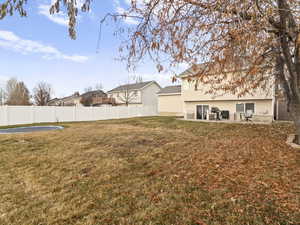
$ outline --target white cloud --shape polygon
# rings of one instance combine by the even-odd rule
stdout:
[[[40,4],[38,7],[38,12],[39,14],[44,16],[54,23],[64,26],[68,26],[69,20],[67,15],[65,12],[61,11],[58,13],[52,14],[51,16],[50,11],[50,9],[53,4],[54,4],[55,0],[50,0],[52,1],[48,1],[48,4]],[[85,1],[85,0],[76,0],[77,8],[81,8]]]
[[[51,6],[52,5],[48,5],[42,4],[43,5],[39,5],[38,8],[39,11],[38,12],[39,14],[44,16],[46,17],[53,22],[60,25],[67,26],[68,26],[68,17],[64,14],[66,13],[61,12],[51,15],[49,11],[49,10]]]
[[[35,53],[37,54],[41,54],[43,58],[48,59],[62,59],[80,63],[84,62],[88,60],[88,57],[79,55],[68,55],[63,53],[54,47],[40,43],[40,42],[29,40],[23,39],[13,33],[14,32],[4,30],[0,30],[0,47],[15,51],[16,52],[26,55],[27,54]]]

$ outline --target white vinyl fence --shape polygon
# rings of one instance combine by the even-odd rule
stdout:
[[[102,107],[67,107],[45,106],[0,106],[0,126],[12,125],[37,123],[58,122],[88,121],[103,120],[114,119],[127,118],[149,116],[157,116],[157,108],[150,106],[120,106],[110,107],[106,106]]]

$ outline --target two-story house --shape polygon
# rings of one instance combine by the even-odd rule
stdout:
[[[116,104],[123,105],[135,105],[152,106],[157,107],[158,102],[157,95],[161,88],[159,84],[157,82],[153,81],[146,81],[148,82],[144,82],[122,85],[117,87],[107,92],[109,98],[114,98],[116,103]]]
[[[197,78],[193,78],[197,71],[194,71],[194,68],[190,68],[178,76],[182,80],[181,96],[183,107],[184,119],[191,119],[204,120],[217,119],[218,116],[223,119],[232,120],[243,120],[249,116],[251,116],[251,120],[260,121],[272,121],[275,116],[275,92],[273,89],[272,85],[264,89],[258,88],[241,97],[231,93],[218,93],[210,94],[209,91],[211,86],[197,81]]]

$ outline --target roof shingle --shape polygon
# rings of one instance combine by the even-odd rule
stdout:
[[[174,86],[168,86],[162,89],[157,93],[159,94],[170,94],[181,93],[181,85],[178,85]]]
[[[108,93],[113,92],[127,91],[130,90],[138,90],[153,82],[156,82],[154,81],[148,81],[146,82],[136,83],[132,84],[122,85],[115,88],[109,91],[108,92]]]

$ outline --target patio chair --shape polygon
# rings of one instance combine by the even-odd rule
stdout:
[[[245,114],[245,121],[252,121],[253,113],[253,111],[251,110],[247,110],[247,112]]]

